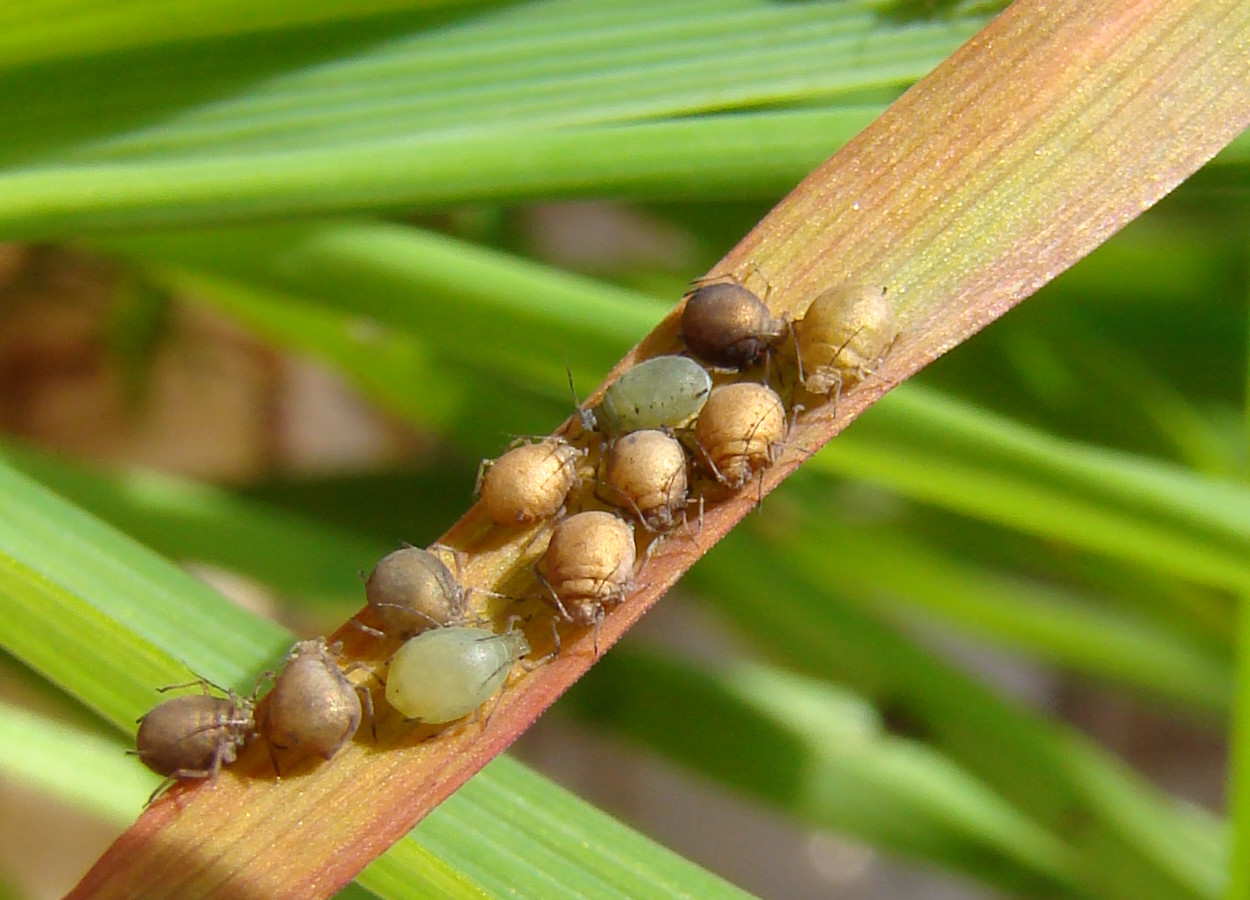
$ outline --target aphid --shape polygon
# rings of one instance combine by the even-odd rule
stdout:
[[[605,451],[601,471],[601,485],[609,493],[604,499],[633,513],[647,529],[655,531],[668,529],[676,523],[679,511],[684,510],[688,494],[687,461],[685,451],[676,439],[658,430],[646,429],[623,436]]]
[[[594,510],[576,514],[560,521],[554,528],[547,548],[535,571],[550,593],[544,600],[556,607],[563,618],[576,623],[598,625],[604,617],[607,608],[620,602],[632,582],[636,551],[633,529],[628,523],[610,512]]]
[[[740,371],[750,367],[764,358],[775,343],[786,331],[786,321],[773,317],[766,305],[750,290],[736,283],[718,283],[700,286],[689,295],[681,315],[680,333],[691,353],[710,365]]]
[[[406,545],[384,557],[367,578],[365,586],[367,601],[385,635],[406,639],[431,627],[463,623],[467,617],[465,592],[447,567],[437,556],[423,549]]]
[[[768,386],[749,382],[740,382],[719,386],[713,391],[695,426],[694,437],[707,465],[718,482],[732,489],[740,488],[758,471],[773,462],[774,447],[784,438],[786,426],[785,410],[780,397]]]
[[[466,626],[451,626],[427,631],[407,641],[391,658],[385,691],[386,700],[406,718],[434,724],[449,722],[463,717],[479,708],[503,686],[513,665],[531,651],[523,631],[513,629],[498,635],[487,628]]]
[[[540,442],[515,447],[493,462],[484,462],[478,481],[478,488],[483,506],[492,520],[501,525],[517,525],[555,516],[563,507],[567,496],[579,479],[578,464],[584,453],[561,438],[548,438]]]
[[[815,394],[837,394],[849,383],[854,383],[872,372],[899,334],[897,318],[883,288],[848,283],[823,292],[811,304],[802,318],[793,325],[802,378],[806,389]]]
[[[330,645],[322,638],[298,642],[288,655],[286,663],[267,699],[260,725],[272,749],[298,748],[330,759],[355,733],[362,717],[361,693],[367,698],[369,693],[351,684],[338,664],[339,644]]]
[[[149,804],[178,778],[215,779],[221,767],[235,761],[238,751],[256,732],[253,699],[239,697],[232,690],[225,696],[216,696],[208,692],[209,682],[201,680],[185,685],[175,685],[165,691],[198,683],[203,693],[176,697],[162,702],[139,719],[135,753],[145,765],[157,773],[166,777],[149,798]]]
[[[590,411],[581,410],[583,426],[612,437],[644,429],[681,428],[695,419],[711,392],[711,377],[700,364],[689,357],[666,355],[645,360],[627,371],[607,389],[600,403]]]

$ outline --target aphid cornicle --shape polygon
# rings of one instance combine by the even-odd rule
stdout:
[[[608,608],[620,602],[632,583],[637,551],[632,527],[620,517],[605,511],[593,510],[576,514],[560,521],[554,528],[547,548],[536,570],[550,594],[543,594],[544,600],[557,608],[562,617],[578,624],[599,626]]]
[[[390,705],[407,718],[433,724],[450,722],[476,711],[503,686],[514,664],[531,651],[523,631],[511,630],[498,634],[486,628],[466,626],[450,626],[427,631],[407,641],[391,658],[386,679],[385,696]]]
[[[604,453],[600,477],[603,499],[627,510],[640,520],[647,529],[656,531],[672,528],[686,504],[688,493],[687,462],[685,451],[676,439],[658,430],[649,429],[630,433],[618,439]]]
[[[178,778],[215,779],[221,767],[235,761],[238,751],[256,732],[253,700],[238,696],[232,691],[225,696],[217,696],[208,692],[208,682],[192,682],[201,686],[203,693],[176,697],[162,702],[139,719],[135,753],[146,766],[166,778],[149,797],[149,804]]]
[[[804,387],[814,394],[839,393],[842,388],[863,378],[874,370],[900,332],[895,312],[883,288],[859,284],[845,284],[821,293],[793,327]]]
[[[405,546],[383,557],[366,580],[366,599],[385,635],[393,637],[408,638],[431,627],[464,623],[466,616],[465,592],[445,564],[434,554],[414,546]]]
[[[493,462],[485,463],[478,481],[478,490],[483,507],[492,520],[501,525],[518,525],[552,517],[560,511],[579,477],[578,464],[584,453],[561,438],[553,437],[539,442],[515,447]]]
[[[361,691],[348,680],[338,663],[339,644],[329,645],[324,638],[299,642],[294,646],[263,707],[264,713],[260,726],[272,748],[284,749],[293,748],[330,758],[355,734],[362,717]]]
[[[694,437],[713,476],[720,483],[732,489],[740,488],[758,471],[773,462],[775,448],[784,438],[786,426],[785,409],[780,397],[768,386],[749,382],[740,382],[719,386],[714,389],[695,426]]]
[[[694,356],[713,366],[740,371],[760,362],[786,330],[786,321],[773,316],[762,300],[747,288],[735,283],[714,283],[700,286],[689,295],[681,315],[680,333],[688,348]]]
[[[645,429],[674,429],[684,427],[698,415],[711,390],[711,377],[698,362],[688,357],[665,355],[645,360],[627,371],[606,390],[599,404],[590,411],[581,410],[583,425],[589,430],[597,430],[610,437]]]

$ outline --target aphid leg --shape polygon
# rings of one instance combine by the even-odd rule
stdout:
[[[477,472],[473,492],[473,496],[475,500],[480,497],[483,480],[487,472],[494,462],[494,460],[483,459],[480,463]]]
[[[377,629],[365,624],[354,617],[347,619],[348,624],[376,638],[382,638],[386,637],[385,633]]]
[[[550,594],[561,617],[567,621],[572,621],[572,617],[564,606],[560,598],[550,583],[536,567],[533,571],[538,581],[547,591]]]
[[[281,780],[281,773],[275,744],[271,740],[268,743],[268,752],[275,774],[277,780]]]
[[[353,685],[354,688],[362,705],[362,709],[369,720],[371,733],[374,743],[378,741],[376,719],[372,693],[365,685]]]

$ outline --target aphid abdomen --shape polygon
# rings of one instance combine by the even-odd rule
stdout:
[[[453,721],[474,712],[503,686],[514,663],[529,652],[529,645],[520,631],[495,634],[488,629],[465,626],[429,630],[409,640],[392,656],[386,682],[386,698],[393,707],[407,718],[435,724]]]
[[[697,416],[711,391],[711,378],[699,363],[687,357],[669,355],[645,360],[627,371],[606,390],[602,400],[593,412],[597,427],[605,434],[614,436],[645,429],[675,429],[685,426]]]

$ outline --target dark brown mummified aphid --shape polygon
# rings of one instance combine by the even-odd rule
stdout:
[[[772,464],[776,447],[783,441],[786,429],[785,409],[780,397],[769,387],[757,383],[742,382],[720,386],[714,389],[695,426],[694,438],[714,479],[732,489],[740,488],[750,480],[755,473]]]
[[[269,742],[271,750],[293,748],[329,759],[355,734],[362,717],[362,696],[372,711],[368,691],[351,684],[338,663],[340,644],[330,645],[322,638],[298,642],[288,656],[287,660],[263,706],[260,728]]]
[[[176,697],[162,702],[139,719],[135,753],[146,766],[166,778],[150,796],[149,803],[179,778],[215,779],[221,767],[235,761],[238,751],[256,732],[253,699],[239,697],[232,691],[223,696],[211,695],[208,682],[202,680],[161,690],[169,690],[199,684],[203,693]]]
[[[680,333],[691,353],[702,361],[716,367],[740,371],[748,368],[765,358],[774,344],[786,333],[786,321],[773,316],[760,297],[741,285],[734,283],[714,283],[700,286],[689,295],[681,315]]]

